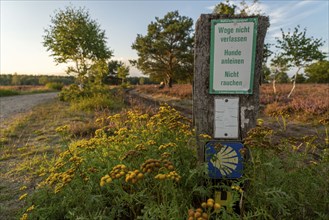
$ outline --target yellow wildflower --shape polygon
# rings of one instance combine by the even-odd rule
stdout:
[[[149,145],[155,145],[157,143],[153,140],[149,140],[149,142],[148,140],[146,144]]]
[[[22,200],[26,198],[28,194],[26,193],[22,195],[19,197],[19,200]]]
[[[28,214],[26,213],[24,213],[20,219],[21,220],[27,220],[28,218]]]
[[[202,138],[207,139],[211,139],[212,137],[210,135],[206,134],[200,134],[199,137]]]
[[[35,206],[34,205],[30,206],[29,208],[27,208],[26,212],[32,212],[30,211],[34,210]]]
[[[235,190],[241,193],[243,192],[243,191],[240,186],[234,185],[230,187],[232,188],[231,189]]]
[[[257,119],[257,125],[262,126],[264,124],[264,120],[262,119]]]
[[[19,190],[22,191],[28,188],[26,187],[28,186],[22,186],[22,188],[21,186]]]

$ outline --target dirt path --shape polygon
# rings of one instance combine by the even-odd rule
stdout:
[[[26,193],[31,193],[39,181],[39,173],[44,166],[43,161],[47,161],[54,153],[57,149],[55,144],[60,137],[56,133],[55,128],[62,125],[63,120],[60,120],[61,111],[65,105],[61,102],[56,100],[57,92],[53,93],[49,93],[3,97],[0,98],[0,220],[12,220],[20,218],[21,208],[27,204],[25,200],[19,201],[20,196]],[[21,189],[24,185],[24,190]]]
[[[30,110],[35,106],[39,104],[44,103],[53,99],[57,97],[58,92],[53,92],[51,93],[44,93],[38,94],[24,95],[14,96],[4,97],[0,97],[0,127],[3,127],[6,121],[12,116],[14,116],[20,113],[28,112]]]

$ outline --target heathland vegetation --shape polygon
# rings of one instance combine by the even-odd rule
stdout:
[[[238,219],[242,216],[247,219],[324,219],[328,218],[328,183],[326,174],[329,168],[328,135],[328,102],[321,98],[329,88],[326,84],[317,90],[312,89],[312,85],[298,86],[291,101],[287,100],[286,95],[291,88],[278,85],[276,96],[269,84],[262,87],[261,99],[264,106],[256,127],[243,142],[249,151],[242,178],[234,181],[213,181],[208,177],[206,165],[198,162],[195,150],[195,137],[190,120],[169,106],[153,108],[137,101],[132,105],[124,101],[126,93],[120,87],[107,91],[107,97],[90,96],[90,94],[78,94],[76,99],[64,91],[60,94],[66,102],[57,101],[37,108],[31,113],[1,132],[1,166],[4,171],[5,180],[1,184],[3,191],[1,202],[14,197],[16,206],[4,205],[1,210],[5,213],[18,214],[24,219],[94,219],[188,219],[196,219],[201,215],[205,219],[215,218]],[[191,85],[175,86],[171,89],[167,88],[160,90],[164,96],[182,100],[191,99]],[[232,198],[226,206],[219,206],[214,200],[214,191],[222,190],[232,193]],[[308,108],[301,107],[295,108],[297,104],[309,99],[311,95],[319,98]],[[160,91],[157,86],[144,86],[138,91],[151,93]],[[17,180],[16,186],[9,186],[6,181],[13,178]],[[210,137],[206,134],[201,136],[206,142]],[[303,92],[298,90],[303,87]]]
[[[0,147],[1,180],[0,185],[0,219],[43,219],[258,219],[329,219],[329,184],[327,176],[329,169],[329,101],[326,97],[329,91],[328,84],[305,84],[297,86],[292,94],[290,84],[262,84],[260,96],[261,108],[256,127],[250,130],[241,153],[244,157],[242,178],[234,180],[214,180],[209,178],[207,164],[197,160],[196,147],[196,137],[191,120],[169,105],[148,105],[129,96],[129,91],[134,88],[137,93],[149,94],[157,99],[184,103],[184,108],[191,109],[192,88],[190,84],[177,84],[191,81],[193,67],[193,40],[190,19],[173,11],[151,23],[145,36],[138,35],[132,47],[138,51],[139,59],[130,62],[135,65],[153,80],[169,85],[160,90],[158,85],[139,85],[131,88],[128,83],[129,66],[110,59],[114,53],[105,46],[105,34],[96,21],[91,19],[87,10],[69,7],[58,11],[52,18],[52,24],[45,30],[44,45],[53,55],[55,61],[59,63],[74,63],[73,67],[68,67],[67,72],[75,75],[75,83],[67,83],[46,77],[48,82],[38,84],[63,83],[58,100],[37,107],[31,112],[14,119],[7,127],[1,128]],[[326,69],[327,61],[322,61],[324,53],[320,52],[321,40],[304,38],[306,30],[300,34],[297,27],[292,35],[282,32],[281,49],[277,54],[268,75],[264,74],[264,81],[278,82],[278,76],[284,78],[289,68],[304,65],[309,82],[323,83],[328,73]],[[312,46],[311,53],[319,56],[305,58],[309,63],[301,62],[300,58],[291,55],[292,51],[283,45],[292,41]],[[213,13],[235,14],[235,6],[228,3],[219,3]],[[214,192],[227,192],[227,203],[220,203]],[[268,44],[264,49],[264,70],[271,53]],[[210,134],[201,134],[198,138],[206,142],[211,139]],[[121,86],[109,86],[105,84],[115,81]],[[146,77],[136,80],[141,84],[146,84]],[[302,78],[297,70],[294,81]]]

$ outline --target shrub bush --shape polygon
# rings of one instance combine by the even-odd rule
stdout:
[[[88,97],[83,97],[75,100],[71,102],[71,108],[74,112],[74,110],[79,110],[89,112],[96,110],[97,111],[101,111],[107,109],[116,110],[121,109],[124,105],[123,101],[121,97],[115,97],[109,94],[95,94]]]
[[[21,94],[17,91],[5,89],[0,89],[0,97],[9,96],[18,95]]]
[[[60,92],[59,97],[61,101],[65,101],[69,102],[77,99],[84,96],[84,91],[81,90],[78,86],[79,85],[74,84],[67,87],[65,88]]]
[[[62,89],[64,85],[63,83],[55,82],[50,82],[45,85],[46,87],[47,88],[53,90],[58,90],[58,91],[62,90]]]

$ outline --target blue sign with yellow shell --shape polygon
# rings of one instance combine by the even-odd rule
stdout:
[[[236,179],[242,177],[243,165],[243,159],[240,151],[243,147],[243,144],[239,142],[229,142],[209,141],[205,146],[205,160],[208,166],[209,177],[215,179]]]

